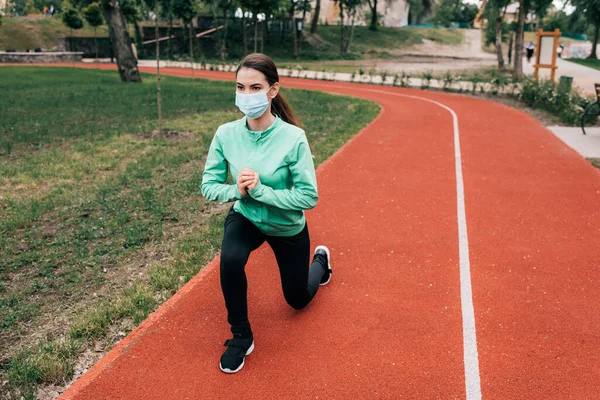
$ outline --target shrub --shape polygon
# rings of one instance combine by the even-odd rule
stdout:
[[[421,88],[424,89],[428,89],[430,85],[431,81],[431,80],[433,77],[431,72],[426,72],[422,75]]]
[[[458,80],[458,76],[456,76],[452,75],[449,71],[445,74],[443,86],[443,90],[448,91],[449,91],[453,83]]]
[[[565,88],[560,88],[554,81],[544,80],[538,81],[533,78],[527,77],[522,80],[522,85],[521,92],[518,97],[521,101],[533,108],[542,109],[558,116],[565,123],[569,125],[578,125],[582,113],[586,107],[595,100],[590,97],[585,97],[576,92],[571,91]]]

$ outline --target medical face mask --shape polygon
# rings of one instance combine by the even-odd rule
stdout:
[[[235,104],[247,117],[252,118],[257,118],[263,115],[269,106],[270,102],[267,96],[267,92],[272,88],[272,86],[265,91],[257,93],[250,94],[246,94],[236,93],[236,100]]]

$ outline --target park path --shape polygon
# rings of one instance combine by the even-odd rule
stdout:
[[[321,289],[312,303],[303,311],[293,311],[283,300],[274,257],[267,246],[253,253],[247,266],[249,309],[257,346],[241,372],[232,376],[221,373],[217,365],[228,331],[218,277],[218,256],[66,391],[60,399],[414,399],[460,398],[527,399],[599,398],[600,351],[600,283],[600,173],[530,116],[502,105],[456,95],[352,84],[283,79],[284,86],[357,96],[379,102],[383,108],[379,116],[317,170],[320,193],[319,205],[307,213],[313,247],[323,242],[331,247],[334,272],[332,283]],[[197,77],[232,80],[232,73],[196,72]],[[166,68],[164,74],[187,76],[190,71]]]
[[[596,95],[594,84],[599,83],[600,85],[600,71],[592,68],[568,61],[568,59],[563,59],[557,58],[557,69],[555,75],[555,80],[559,81],[560,76],[569,76],[573,78],[573,86],[578,87],[580,91],[588,95]],[[523,58],[523,72],[526,74],[534,74],[533,62],[528,64],[526,58]],[[541,78],[550,79],[550,69],[539,69],[539,75]]]

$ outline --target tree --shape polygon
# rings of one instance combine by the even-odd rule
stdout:
[[[590,56],[587,58],[593,59],[597,59],[597,46],[599,37],[600,29],[600,0],[572,0],[573,5],[577,8],[576,12],[584,14],[591,25],[593,25],[592,50]]]
[[[38,14],[41,12],[35,7],[34,2],[33,0],[28,0],[25,5],[25,10],[27,14],[27,15]]]
[[[70,28],[69,50],[73,51],[72,45],[73,29],[78,30],[83,28],[83,21],[76,10],[69,5],[65,9],[62,14],[62,20],[65,25]]]
[[[126,2],[115,0],[101,0],[102,2],[104,17],[109,27],[109,33],[113,48],[114,53],[116,57],[120,77],[123,82],[141,82],[141,77],[137,65],[137,60],[133,52],[131,39],[128,33],[125,17],[121,9],[121,4]]]
[[[435,0],[407,0],[409,8],[409,12],[408,19],[409,24],[417,24],[421,23],[430,16],[434,7]]]
[[[367,0],[369,6],[371,11],[371,19],[369,27],[369,29],[373,31],[377,30],[377,18],[378,20],[377,10],[378,0]]]
[[[519,81],[522,77],[523,73],[522,69],[523,55],[524,27],[526,14],[526,9],[525,4],[526,0],[519,0],[519,10],[518,14],[516,34],[515,43],[514,66],[513,77]]]
[[[434,25],[439,26],[449,27],[454,20],[455,10],[460,2],[460,0],[442,0],[435,6],[433,15],[430,20]]]
[[[363,4],[363,0],[336,0],[340,10],[340,26],[341,30],[340,41],[340,52],[345,53],[349,52],[353,37],[358,8]]]
[[[224,20],[223,24],[223,28],[220,33],[220,43],[218,47],[219,54],[222,61],[225,61],[227,57],[227,40],[229,13],[235,10],[234,4],[232,0],[215,0],[213,6],[220,10]]]
[[[191,23],[196,14],[196,10],[194,0],[173,0],[173,12],[175,17],[181,19],[183,23],[184,29],[184,46],[185,44],[185,29],[187,25]],[[193,63],[193,52],[192,48],[193,44],[191,32],[191,26],[190,29],[189,42],[190,48],[190,56]]]
[[[168,49],[167,57],[170,61],[173,57],[172,49],[173,20],[174,18],[173,5],[173,0],[162,0],[161,2],[163,13],[169,20],[169,25],[167,33],[168,39]]]
[[[321,0],[316,0],[314,11],[312,16],[311,27],[311,31],[310,29],[311,34],[315,34],[317,32],[319,16],[320,16]]]
[[[102,15],[102,10],[100,4],[96,2],[91,4],[83,10],[83,14],[85,19],[90,26],[94,27],[94,37],[95,45],[96,61],[98,58],[98,54],[97,31],[97,27],[103,24],[104,22]]]
[[[486,44],[493,43],[495,44],[499,70],[504,67],[504,60],[502,43],[510,27],[504,21],[507,6],[510,4],[511,0],[487,0],[485,11],[485,15],[489,23],[486,29]]]
[[[557,11],[547,15],[542,21],[542,29],[545,31],[553,31],[558,28],[561,32],[570,32],[569,27],[569,16],[565,12],[561,10],[562,11]]]
[[[163,131],[162,118],[162,104],[161,99],[160,76],[160,44],[159,40],[158,17],[158,6],[159,0],[144,0],[149,8],[154,8],[155,32],[156,59],[157,65],[156,79],[157,85],[157,108],[158,124],[159,128],[158,131],[161,135]]]

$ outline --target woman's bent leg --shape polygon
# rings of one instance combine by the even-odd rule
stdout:
[[[231,326],[231,330],[234,336],[243,336],[247,337],[251,335],[251,330],[248,318],[247,293],[247,282],[245,268],[250,253],[261,245],[265,240],[264,236],[247,218],[231,209],[225,221],[224,233],[220,261],[220,280],[228,315],[228,321]]]
[[[324,263],[326,261],[316,257],[309,268],[310,258],[310,239],[307,224],[304,229],[297,235],[290,237],[283,237],[267,236],[266,240],[272,248],[277,260],[279,268],[284,296],[289,305],[297,310],[304,308],[314,297],[318,290],[321,279],[327,267]]]

